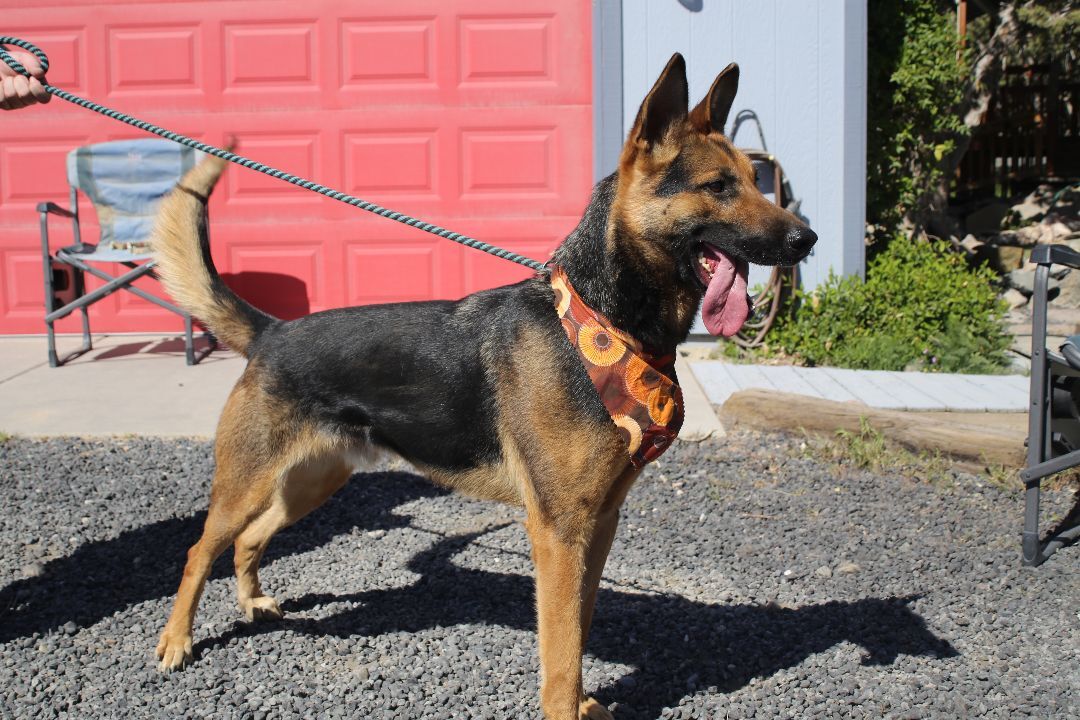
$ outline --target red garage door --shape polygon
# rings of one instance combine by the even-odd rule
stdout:
[[[49,53],[51,83],[215,145],[235,135],[243,155],[541,260],[575,224],[591,186],[591,10],[586,0],[437,0],[265,2],[63,2],[51,5],[11,0],[2,15],[3,32],[30,40]],[[526,277],[529,271],[235,166],[230,168],[210,203],[214,256],[227,281],[256,304],[284,318],[343,305],[452,297]],[[63,156],[73,147],[91,142],[144,136],[136,130],[55,99],[49,105],[0,115],[0,333],[43,333],[42,284],[35,203],[46,199],[67,205]],[[93,306],[94,331],[175,330],[177,319],[125,292]],[[54,248],[71,243],[67,227],[54,222]],[[83,237],[97,237],[92,212],[85,212],[90,230]],[[70,317],[60,329],[75,332],[78,323]]]

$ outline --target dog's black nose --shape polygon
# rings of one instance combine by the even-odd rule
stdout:
[[[794,227],[789,230],[785,238],[785,245],[790,252],[802,256],[809,252],[817,240],[817,236],[815,232],[805,225],[800,225]]]

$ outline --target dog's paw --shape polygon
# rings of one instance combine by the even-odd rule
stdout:
[[[245,614],[248,620],[253,622],[260,621],[281,620],[284,614],[275,599],[270,596],[261,596],[241,601],[241,607]]]
[[[614,720],[614,717],[608,709],[593,698],[587,698],[579,704],[579,716],[580,720]]]
[[[192,638],[190,634],[172,633],[167,629],[163,632],[156,649],[156,656],[160,661],[159,670],[166,672],[180,669],[193,660],[192,645]]]

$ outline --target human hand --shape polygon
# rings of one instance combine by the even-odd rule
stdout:
[[[19,50],[5,48],[14,59],[25,67],[33,76],[29,78],[16,72],[4,62],[0,60],[0,110],[12,110],[38,103],[48,103],[52,95],[46,91],[42,82],[45,78],[45,74],[35,56],[30,53]]]

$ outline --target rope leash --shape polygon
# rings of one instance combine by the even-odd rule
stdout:
[[[284,181],[383,217],[487,253],[538,271],[544,267],[542,263],[512,252],[392,210],[277,169],[217,147],[190,138],[85,99],[52,85],[44,84],[44,89],[53,95],[74,104],[145,131]],[[21,39],[9,36],[0,36],[0,45],[12,45],[27,50],[36,56],[44,72],[48,72],[49,64],[47,55],[35,45]],[[27,69],[0,46],[0,59],[19,74],[30,77]]]

